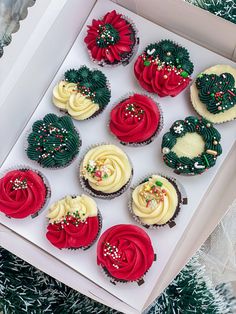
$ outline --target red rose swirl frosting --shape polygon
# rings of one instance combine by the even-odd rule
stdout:
[[[144,142],[148,140],[156,133],[160,126],[161,114],[159,109],[156,103],[149,97],[144,95],[138,94],[133,94],[127,98],[122,101],[113,108],[110,114],[110,122],[109,126],[111,131],[121,142],[128,143],[140,143]]]
[[[160,97],[169,96],[176,96],[187,87],[191,80],[190,76],[193,71],[193,65],[189,58],[189,53],[187,49],[169,40],[162,40],[161,42],[149,44],[141,55],[137,59],[134,66],[134,74],[142,87],[149,92],[158,94]]]
[[[13,170],[6,173],[0,180],[0,212],[2,212],[6,215],[13,218],[24,218],[28,216],[32,215],[39,211],[44,205],[47,197],[47,189],[43,179],[37,172],[32,170],[26,169],[20,169],[18,170]]]
[[[56,247],[60,249],[65,248],[73,249],[84,248],[88,248],[96,240],[100,227],[101,222],[98,215],[98,211],[97,206],[94,200],[86,195],[83,195],[75,197],[68,196],[56,202],[50,207],[49,212],[47,217],[50,218],[49,224],[47,228],[47,232],[46,236],[49,241]]]
[[[150,238],[144,230],[134,225],[124,224],[116,225],[110,228],[103,233],[99,240],[97,248],[97,264],[102,266],[102,267],[110,276],[119,281],[136,281],[142,278],[151,266],[155,258],[154,252]]]

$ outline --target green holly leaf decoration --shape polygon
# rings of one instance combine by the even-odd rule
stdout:
[[[228,110],[233,107],[236,103],[236,95],[235,80],[233,76],[229,73],[223,73],[220,75],[213,74],[207,75],[209,74],[203,74],[197,78],[196,83],[197,88],[199,93],[199,99],[206,105],[208,112],[215,114],[223,112]]]

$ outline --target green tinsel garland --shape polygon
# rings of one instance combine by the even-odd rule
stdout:
[[[114,314],[119,313],[79,293],[40,271],[4,249],[0,247],[0,313],[2,309],[4,314],[19,314],[23,313],[32,314],[94,314],[101,314],[105,313]],[[195,257],[188,264],[180,273],[163,293],[146,312],[150,314],[188,314],[192,313],[203,314],[227,314],[234,313],[232,307],[235,306],[235,299],[227,296],[228,290],[224,287],[218,292],[209,285],[204,277],[204,270],[198,263]]]
[[[185,1],[193,4],[216,15],[234,23],[236,23],[236,1],[234,0],[185,0]]]

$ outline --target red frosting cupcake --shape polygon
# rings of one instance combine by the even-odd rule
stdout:
[[[92,245],[97,238],[101,227],[101,217],[94,200],[86,195],[82,195],[74,197],[68,196],[56,202],[51,206],[47,217],[50,219],[46,235],[47,239],[56,247],[60,249],[64,248],[71,249],[77,249],[81,248],[86,249]]]
[[[152,98],[144,95],[138,94],[133,94],[116,105],[112,110],[110,114],[110,121],[109,126],[112,133],[119,139],[121,143],[126,145],[133,144],[136,146],[139,144],[143,145],[151,142],[160,130],[162,126],[162,116],[159,108]]]
[[[187,87],[191,80],[190,76],[193,71],[193,65],[189,58],[189,53],[185,48],[180,46],[169,40],[163,40],[158,43],[150,44],[138,58],[135,63],[134,70],[135,75],[142,87],[149,92],[158,94],[160,97],[169,96],[174,97]]]
[[[7,172],[0,180],[0,211],[6,215],[12,218],[24,218],[28,216],[35,216],[38,211],[43,208],[44,205],[49,193],[43,178],[41,174],[37,170],[23,169],[18,169]]]
[[[88,26],[87,35],[84,40],[91,55],[93,61],[97,61],[101,65],[111,65],[121,63],[128,63],[129,60],[133,52],[134,47],[137,42],[136,36],[136,32],[133,26],[122,14],[118,14],[115,10],[107,13],[102,19],[98,20],[93,19],[92,25]]]
[[[134,225],[120,224],[121,225],[116,225],[110,228],[103,233],[99,240],[97,248],[97,264],[101,266],[108,276],[115,280],[113,281],[127,282],[136,281],[140,284],[144,283],[143,277],[150,267],[155,259],[155,256],[150,238],[144,230]]]

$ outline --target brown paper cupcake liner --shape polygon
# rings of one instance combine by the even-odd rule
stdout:
[[[140,147],[145,146],[153,142],[159,134],[163,128],[164,122],[163,111],[159,103],[157,103],[154,99],[154,98],[147,94],[142,92],[130,92],[121,97],[114,103],[110,109],[110,112],[116,105],[125,100],[134,94],[137,94],[145,96],[153,100],[155,103],[160,113],[160,122],[157,129],[156,130],[152,136],[148,139],[142,142],[123,142],[119,140],[119,138],[114,135],[110,130],[109,123],[110,125],[110,116],[109,114],[109,119],[107,125],[108,132],[112,135],[112,137],[116,139],[121,144],[125,146],[136,147]]]
[[[98,232],[95,239],[87,246],[85,246],[77,248],[62,248],[58,250],[71,250],[69,251],[83,250],[83,251],[87,250],[92,246],[95,244],[99,237],[101,233],[102,227],[103,218],[102,217],[101,211],[97,208],[97,215],[99,223],[99,227]],[[79,195],[71,195],[72,198],[74,198],[78,196]],[[60,200],[64,199],[67,195],[59,199]],[[55,247],[49,240],[47,241],[50,242],[51,245]],[[47,226],[49,225],[47,222],[46,229],[47,231]]]
[[[131,187],[130,199],[128,203],[128,209],[133,219],[139,224],[148,229],[157,229],[163,227],[167,225],[171,228],[173,228],[176,224],[175,220],[179,213],[182,208],[182,206],[187,204],[188,200],[186,192],[182,184],[177,180],[173,177],[171,177],[161,173],[153,172],[153,173],[139,179],[137,184]],[[165,178],[175,187],[178,197],[178,205],[173,215],[170,220],[163,224],[155,224],[151,225],[143,223],[138,216],[135,215],[132,208],[132,193],[135,188],[139,185],[143,183],[150,177],[155,174],[161,176]]]
[[[8,172],[15,170],[27,171],[29,170],[33,171],[39,175],[43,181],[44,184],[46,189],[46,194],[44,202],[42,205],[35,213],[28,216],[24,218],[16,218],[5,215],[7,217],[11,219],[27,219],[28,217],[35,218],[41,213],[44,211],[48,204],[51,196],[51,190],[49,182],[46,176],[40,171],[36,169],[26,165],[15,165],[17,166],[13,166],[5,170],[0,174],[0,178],[4,177]]]
[[[98,143],[100,144],[95,144],[88,147],[80,161],[79,166],[79,178],[80,184],[83,190],[90,195],[97,198],[103,199],[107,199],[107,200],[115,198],[119,196],[125,192],[128,188],[130,186],[133,175],[133,166],[131,161],[128,155],[124,152],[126,155],[128,159],[132,169],[130,178],[129,179],[126,184],[117,191],[112,193],[106,193],[99,191],[97,191],[90,186],[87,179],[84,178],[82,174],[82,165],[84,157],[90,149],[98,147],[102,145],[115,145],[111,143]]]
[[[142,277],[137,280],[131,281],[133,280],[127,281],[129,280],[124,280],[113,277],[107,270],[106,267],[104,267],[100,265],[98,265],[103,275],[114,285],[119,284],[123,284],[134,283],[136,282],[139,287],[145,283],[145,277],[148,272],[149,271],[151,267],[146,271]],[[157,260],[157,256],[154,252],[154,258],[153,262],[155,262]]]

